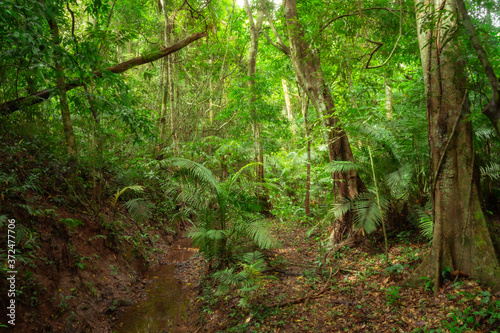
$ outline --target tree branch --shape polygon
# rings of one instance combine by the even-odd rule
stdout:
[[[390,54],[386,60],[381,64],[380,65],[372,66],[369,65],[371,60],[373,56],[376,52],[383,44],[383,43],[374,42],[369,40],[368,41],[378,44],[378,45],[375,49],[370,55],[369,59],[365,67],[365,69],[373,69],[381,67],[388,63],[390,59],[391,59],[402,36],[402,6],[401,4],[400,13],[400,14],[399,35],[394,46]]]
[[[147,55],[134,58],[111,67],[106,68],[106,70],[116,74],[122,73],[134,67],[149,63],[155,61],[164,57],[181,49],[195,41],[207,35],[206,31],[205,32],[196,33],[182,40],[175,44],[153,53]],[[56,88],[50,88],[35,93],[26,97],[20,98],[0,104],[0,115],[7,115],[20,109],[26,107],[40,103],[56,95]],[[84,81],[79,79],[75,79],[66,84],[66,92],[84,84]],[[97,77],[103,77],[103,72],[94,72],[93,75]]]
[[[389,13],[393,13],[393,10],[389,8],[385,7],[370,7],[372,8],[359,9],[356,11],[351,13],[345,14],[335,17],[327,22],[318,32],[310,44],[313,45],[313,43],[318,36],[331,24],[335,21],[342,18],[347,17],[358,15],[363,11],[378,10],[385,10],[389,12]]]
[[[488,104],[484,107],[483,112],[490,120],[493,124],[497,132],[497,134],[500,138],[500,84],[491,64],[488,58],[488,56],[482,45],[476,30],[468,13],[465,4],[463,0],[457,0],[458,9],[462,17],[462,22],[464,26],[478,57],[483,67],[490,84],[492,91],[492,97]]]
[[[276,43],[275,44],[264,29],[263,32],[264,36],[269,43],[283,53],[288,56],[290,55],[290,51],[288,47],[285,44],[286,48],[285,48],[281,45]]]
[[[284,42],[281,38],[278,32],[270,15],[267,5],[264,0],[260,0],[262,10],[267,19],[275,37],[277,41],[277,43],[272,42],[272,41],[265,31],[264,33],[265,37],[270,43],[270,44],[274,46],[279,50],[288,56],[290,56],[290,49]]]

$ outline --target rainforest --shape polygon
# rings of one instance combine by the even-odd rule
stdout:
[[[0,0],[0,331],[11,332],[415,332],[500,332],[500,0]]]

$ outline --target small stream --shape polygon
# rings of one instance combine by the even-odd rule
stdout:
[[[166,263],[151,269],[143,279],[150,282],[145,284],[146,299],[138,302],[128,307],[118,321],[117,325],[119,333],[151,333],[155,332],[170,333],[175,333],[188,332],[188,328],[184,324],[189,302],[185,290],[182,289],[182,282],[175,277],[175,271],[178,265],[188,260],[195,253],[195,249],[189,248],[190,242],[189,238],[182,238],[173,243],[171,249],[166,258]]]

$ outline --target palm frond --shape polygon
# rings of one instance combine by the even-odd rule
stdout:
[[[258,247],[264,249],[268,249],[273,248],[278,246],[278,241],[274,238],[270,232],[265,220],[254,220],[252,221],[246,221],[239,223],[235,226],[237,233],[240,233],[252,240],[253,240]]]
[[[194,246],[199,247],[201,251],[207,247],[208,240],[207,233],[207,229],[203,228],[197,228],[195,227],[189,231],[187,235],[187,236],[191,238]]]
[[[137,185],[131,185],[133,186],[128,186],[116,192],[116,194],[112,196],[110,201],[112,207],[116,207],[115,206],[120,196],[128,190],[132,190],[138,192],[144,191],[143,190],[143,186]]]
[[[325,171],[331,173],[337,172],[342,173],[348,172],[350,171],[357,170],[359,166],[355,163],[350,161],[333,161],[325,166]]]
[[[253,252],[251,252],[247,253],[242,256],[243,261],[248,265],[247,267],[252,270],[252,274],[256,275],[260,275],[267,267],[264,256],[261,252],[257,251]]]
[[[248,264],[252,264],[258,262],[258,261],[262,261],[266,258],[264,256],[261,252],[257,251],[253,251],[255,252],[251,252],[245,253],[242,257],[243,261]]]
[[[140,223],[145,219],[151,218],[152,212],[154,205],[150,202],[142,198],[136,198],[128,201],[123,205],[128,211],[131,217],[135,220]]]
[[[306,233],[306,237],[311,237],[317,229],[321,226],[329,225],[338,218],[344,216],[348,211],[352,209],[352,205],[353,201],[348,198],[342,198],[340,203],[335,203],[332,208],[328,210],[324,218],[319,221],[319,222],[309,229]]]
[[[214,190],[218,191],[218,183],[212,172],[202,165],[193,161],[187,159],[181,158],[170,158],[164,160],[158,161],[158,165],[163,168],[170,167],[178,167],[180,173],[185,173],[189,177],[193,179],[197,183],[201,186],[209,187]]]
[[[379,209],[377,199],[375,194],[368,192],[363,192],[354,202],[353,208],[354,214],[354,223],[357,228],[364,228],[365,232],[368,234],[376,230],[377,226],[381,223],[382,219],[382,213]],[[387,209],[389,202],[386,197],[379,195],[380,201],[380,208],[384,211]]]
[[[211,229],[213,230],[208,230],[206,233],[206,237],[211,240],[216,241],[222,240],[226,238],[227,238],[228,232],[229,231],[225,230]]]
[[[393,194],[397,198],[405,198],[409,195],[410,191],[411,182],[413,174],[413,167],[409,164],[403,164],[400,168],[386,176],[386,181]]]
[[[242,172],[246,169],[250,167],[258,165],[262,165],[262,163],[258,162],[252,162],[254,163],[250,163],[244,166],[235,174],[231,177],[229,181],[229,185],[228,189],[232,189],[231,188],[234,183],[239,177]]]
[[[433,237],[433,233],[434,227],[432,209],[431,201],[428,201],[424,207],[418,206],[414,208],[414,213],[417,219],[417,223],[421,233],[424,237],[430,241]]]
[[[325,219],[334,220],[343,216],[349,211],[353,208],[353,206],[354,200],[349,199],[344,197],[343,199],[342,197],[340,202],[334,204],[332,209],[329,210],[325,218]]]

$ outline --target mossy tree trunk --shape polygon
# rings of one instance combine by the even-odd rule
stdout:
[[[422,281],[419,277],[427,277],[434,281],[434,292],[437,293],[442,282],[442,272],[449,268],[450,272],[465,274],[492,285],[496,290],[500,288],[500,272],[498,258],[495,252],[487,226],[487,220],[482,210],[479,194],[479,173],[474,151],[472,126],[469,118],[470,110],[464,70],[465,66],[454,34],[457,30],[457,15],[456,0],[416,0],[418,35],[423,70],[426,88],[428,127],[428,137],[430,153],[430,164],[433,176],[432,194],[434,217],[434,234],[431,252],[427,258],[408,280],[411,285]],[[436,23],[429,28],[430,19]]]

